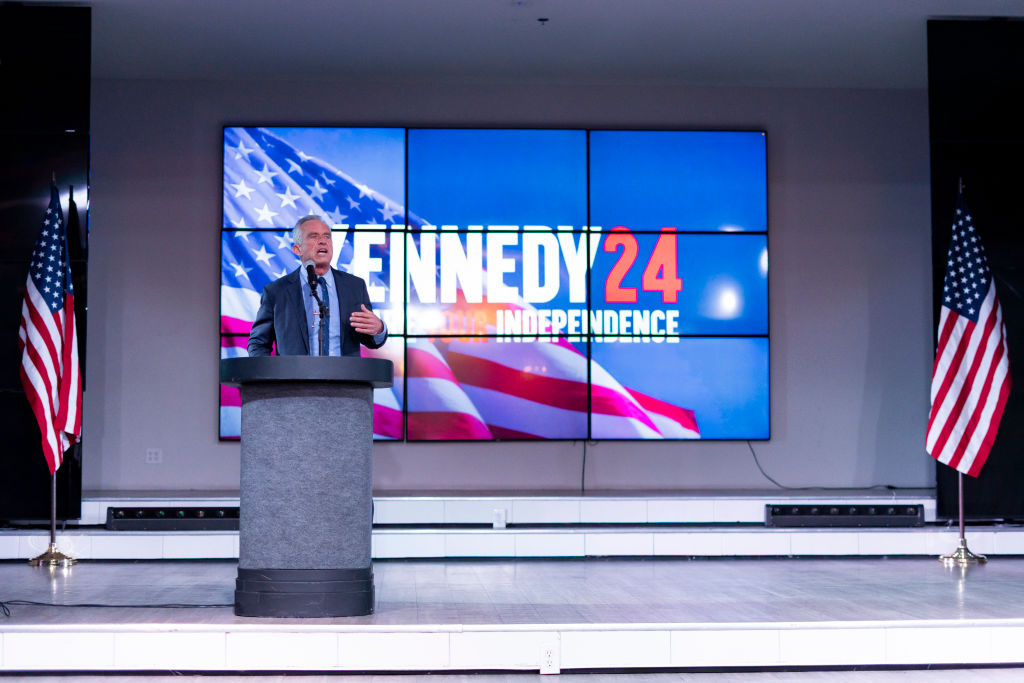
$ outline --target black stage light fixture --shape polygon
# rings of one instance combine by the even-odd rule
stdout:
[[[106,528],[110,530],[153,531],[203,530],[239,530],[239,507],[111,507],[107,509]]]
[[[823,504],[766,504],[765,509],[765,526],[784,528],[817,527],[918,527],[924,525],[924,514],[923,505],[919,504],[854,505],[843,503],[825,503]]]

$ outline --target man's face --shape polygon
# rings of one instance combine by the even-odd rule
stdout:
[[[329,270],[333,257],[333,247],[331,231],[321,220],[311,220],[304,223],[300,226],[301,237],[299,244],[291,246],[293,251],[303,263],[310,260],[314,261],[316,273],[322,274]]]

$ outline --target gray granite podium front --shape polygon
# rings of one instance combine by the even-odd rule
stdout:
[[[221,383],[241,388],[241,459],[239,564],[235,595],[235,614],[242,616],[315,617],[365,615],[373,612],[373,578],[371,557],[372,503],[372,389],[392,386],[393,368],[391,361],[353,357],[272,356],[221,360]]]

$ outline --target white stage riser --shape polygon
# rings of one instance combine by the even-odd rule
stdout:
[[[956,529],[931,527],[903,529],[841,529],[707,528],[688,530],[639,527],[622,529],[501,529],[455,530],[451,529],[375,530],[372,538],[374,559],[443,558],[574,558],[607,556],[698,557],[754,557],[937,556],[954,550],[959,542]],[[184,559],[238,559],[238,532],[144,532],[84,530],[57,534],[61,550],[81,560]],[[972,551],[987,555],[1024,555],[1024,528],[983,528],[967,528],[967,542]],[[47,550],[49,533],[39,530],[26,531],[0,530],[0,559],[27,559]]]
[[[508,524],[623,524],[688,523],[699,524],[722,523],[764,523],[766,505],[782,503],[858,506],[923,505],[925,522],[933,522],[936,518],[935,495],[901,496],[840,495],[836,496],[809,496],[786,492],[775,495],[700,496],[598,497],[560,496],[544,497],[443,497],[374,497],[374,523],[389,525],[493,524],[497,515]],[[238,497],[148,496],[144,497],[118,496],[114,497],[83,497],[81,525],[104,525],[109,507],[238,507]]]
[[[1024,620],[980,620],[976,621],[832,622],[773,624],[595,624],[587,626],[466,626],[376,627],[248,625],[213,626],[174,624],[10,627],[0,634],[0,671],[158,671],[352,671],[541,670],[546,660],[548,672],[581,669],[878,666],[1024,663]]]

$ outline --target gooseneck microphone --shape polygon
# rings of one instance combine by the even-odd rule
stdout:
[[[319,316],[318,331],[318,347],[320,356],[328,355],[327,322],[329,315],[329,306],[318,296],[319,279],[315,272],[314,263],[312,260],[306,260],[302,265],[306,272],[308,280],[311,295],[317,304]]]
[[[313,260],[307,260],[302,265],[307,274],[308,282],[312,290],[316,290],[318,279],[315,273],[314,264]]]

